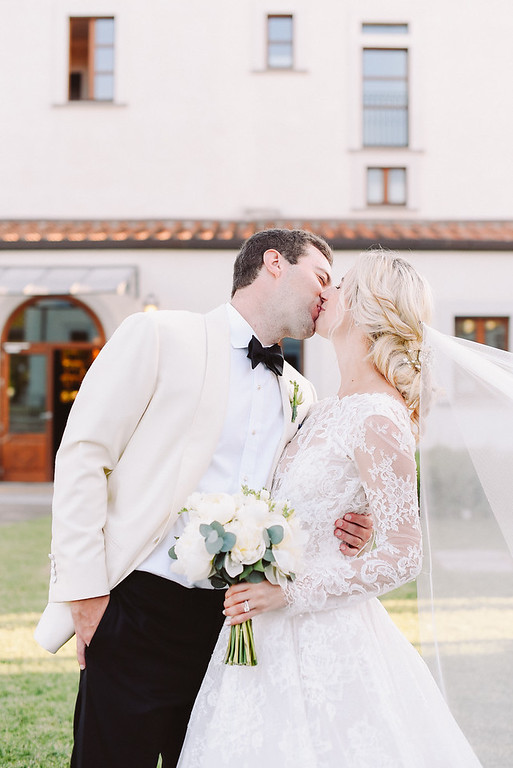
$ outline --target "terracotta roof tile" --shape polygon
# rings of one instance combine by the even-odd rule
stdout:
[[[458,249],[463,250],[490,249],[513,250],[513,220],[499,221],[453,220],[389,220],[367,219],[323,220],[290,218],[278,220],[132,220],[64,220],[0,220],[0,248],[6,249],[107,248],[131,247],[148,248],[238,248],[244,240],[258,230],[277,227],[306,229],[324,236],[335,249],[350,250],[367,248],[378,243],[385,247],[432,250]]]

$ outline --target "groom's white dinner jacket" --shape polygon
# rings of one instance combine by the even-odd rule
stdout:
[[[209,465],[221,433],[229,388],[230,338],[226,306],[222,306],[205,315],[179,311],[140,313],[127,317],[102,350],[84,380],[72,410],[56,459],[49,603],[35,631],[36,641],[53,653],[74,634],[68,601],[105,595],[140,564],[162,540]],[[312,385],[287,363],[279,380],[284,413],[282,437],[274,458],[273,469],[286,443],[294,435],[316,397]],[[290,399],[294,381],[298,383],[304,400],[293,423]]]

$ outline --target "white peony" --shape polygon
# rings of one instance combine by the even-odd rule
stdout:
[[[208,494],[194,493],[187,500],[185,506],[189,513],[189,517],[200,520],[202,523],[211,524],[214,520],[224,525],[234,517],[236,510],[236,501],[232,495],[225,493],[212,493]]]
[[[242,508],[238,510],[238,519],[243,518],[244,521],[250,521],[252,525],[263,527],[268,527],[268,520],[270,516],[268,503],[264,500],[259,500],[252,495],[245,498]]]
[[[171,561],[171,570],[176,573],[185,575],[190,582],[193,583],[206,579],[210,575],[213,557],[208,552],[205,545],[205,539],[199,531],[199,525],[194,525],[189,523],[178,540],[175,545],[175,552],[177,559]]]
[[[292,517],[288,519],[281,518],[280,524],[283,526],[284,534],[282,541],[273,547],[273,553],[277,566],[284,574],[297,573],[300,569],[303,556],[303,550],[307,540],[307,535],[295,518]]]
[[[230,553],[227,553],[230,567],[236,567],[240,564],[247,565],[258,562],[265,555],[266,545],[263,536],[263,528],[261,524],[256,523],[254,519],[244,517],[244,520],[237,518],[226,526],[226,530],[236,535],[236,542]]]

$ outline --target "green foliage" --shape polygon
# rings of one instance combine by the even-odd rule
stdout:
[[[250,583],[259,583],[265,580],[265,574],[261,571],[255,569],[246,577],[245,581],[246,581]]]
[[[226,532],[223,526],[219,522],[215,521],[210,524],[201,524],[199,528],[200,532],[205,538],[205,545],[209,554],[214,555],[221,553],[225,553],[232,549],[236,542],[236,536],[230,532]]]
[[[283,526],[279,525],[274,525],[267,529],[266,530],[269,537],[270,542],[273,546],[279,544],[283,539],[284,535],[284,531]]]

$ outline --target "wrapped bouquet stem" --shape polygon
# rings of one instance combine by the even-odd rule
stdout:
[[[213,587],[218,589],[244,582],[257,583],[266,579],[273,584],[282,584],[293,579],[300,561],[304,536],[287,502],[271,498],[267,490],[254,491],[245,486],[239,494],[192,494],[181,513],[188,515],[188,521],[182,534],[169,552],[172,561],[171,570],[186,576],[191,584],[208,578]],[[229,642],[225,660],[226,664],[253,666],[257,663],[252,623],[250,618],[241,624],[231,626]]]
[[[227,651],[225,656],[224,663],[230,665],[238,665],[253,666],[257,664],[257,660],[254,642],[252,623],[252,619],[248,619],[241,624],[231,626],[230,635]]]

